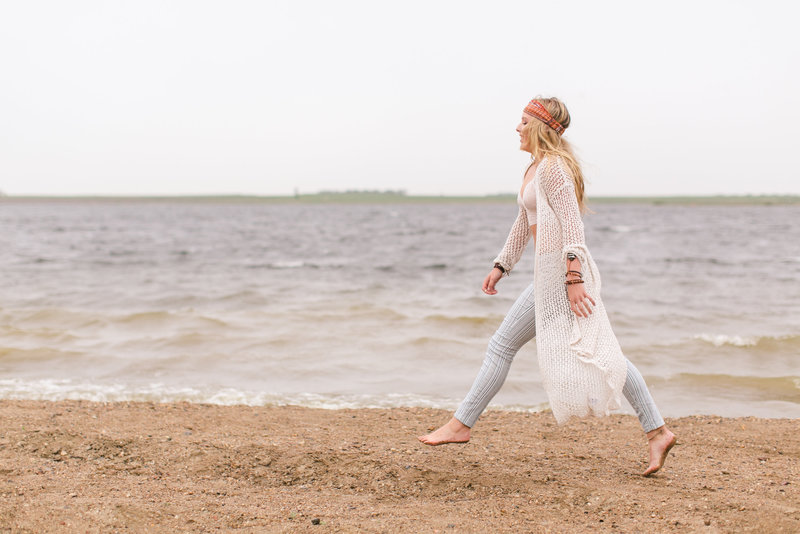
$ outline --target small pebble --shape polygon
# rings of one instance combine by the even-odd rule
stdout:
[[[320,520],[319,518],[315,518],[311,520],[311,523],[314,525],[319,525],[321,521]]]

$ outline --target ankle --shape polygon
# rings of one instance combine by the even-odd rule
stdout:
[[[448,421],[447,425],[449,429],[455,432],[465,431],[469,431],[470,428],[454,417],[449,421]]]
[[[662,426],[648,432],[646,433],[648,441],[651,441],[666,432],[666,427],[667,426],[663,425]]]

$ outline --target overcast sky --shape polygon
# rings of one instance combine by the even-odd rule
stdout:
[[[792,159],[800,140],[800,41],[793,1],[596,2],[511,1],[507,2],[257,1],[72,1],[0,0],[0,190],[8,194],[286,194],[349,189],[404,189],[410,194],[487,194],[516,191],[527,160],[514,131],[523,107],[533,95],[559,96],[571,110],[572,124],[565,135],[575,146],[587,172],[589,195],[623,195],[800,193],[800,171]]]

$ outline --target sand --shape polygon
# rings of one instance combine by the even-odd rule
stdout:
[[[447,412],[422,408],[323,410],[298,407],[258,407],[187,404],[59,402],[0,400],[0,532],[611,532],[800,532],[800,424],[794,420],[692,416],[667,421],[680,440],[662,471],[649,479],[638,475],[646,466],[646,442],[635,418],[622,415],[571,422],[559,428],[550,413],[486,412],[474,430],[470,444],[428,447],[415,438],[450,418]]]

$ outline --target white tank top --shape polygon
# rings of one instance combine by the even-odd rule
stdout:
[[[534,183],[537,180],[534,178],[525,186],[521,193],[518,193],[518,205],[526,210],[529,226],[535,225],[537,220],[536,209],[537,195]]]

